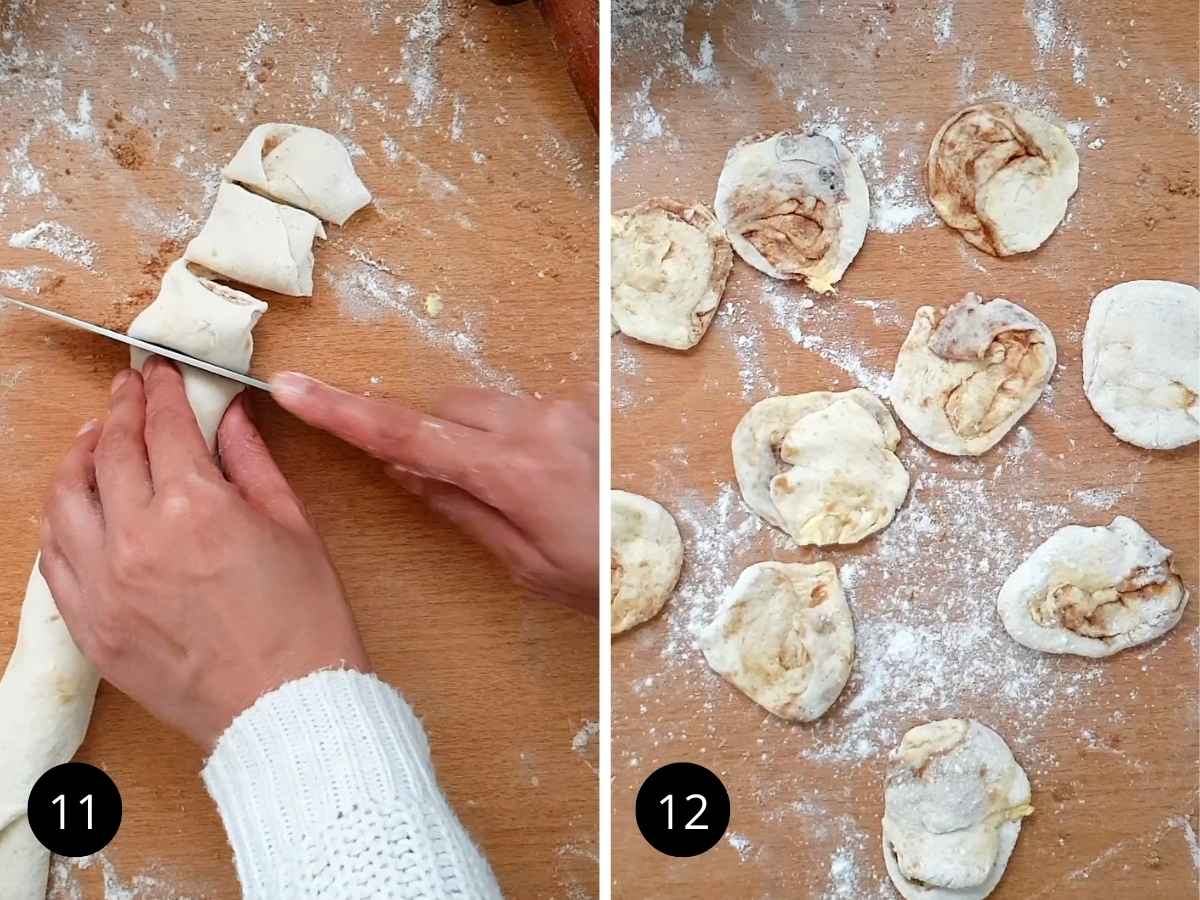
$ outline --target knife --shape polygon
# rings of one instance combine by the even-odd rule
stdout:
[[[271,386],[266,382],[189,355],[169,347],[135,338],[68,315],[9,297],[0,294],[0,303],[10,303],[17,306],[49,317],[83,330],[106,337],[153,354],[167,358],[179,363],[271,393]]]

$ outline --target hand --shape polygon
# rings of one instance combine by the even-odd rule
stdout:
[[[107,681],[209,750],[232,720],[265,692],[325,666],[368,670],[368,661],[337,576],[313,524],[272,459],[239,397],[227,412],[219,432],[224,475],[213,460],[185,396],[181,376],[172,364],[156,357],[147,362],[144,378],[127,370],[114,379],[109,418],[102,424],[88,423],[75,440],[50,489],[43,523],[41,568],[73,639]]]
[[[273,394],[278,403],[309,424],[329,432],[382,460],[396,481],[489,550],[507,567],[516,582],[533,592],[598,616],[598,403],[594,388],[588,402],[543,401],[482,389],[453,389],[426,416],[396,401],[368,399],[340,391],[297,373],[283,373],[272,380]]]

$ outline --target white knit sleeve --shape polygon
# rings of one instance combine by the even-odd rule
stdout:
[[[262,697],[236,718],[219,740],[203,771],[203,779],[220,812],[233,849],[245,900],[386,900],[409,898],[501,898],[500,890],[486,861],[465,832],[436,783],[426,737],[415,715],[396,690],[369,674],[327,669],[288,683]]]

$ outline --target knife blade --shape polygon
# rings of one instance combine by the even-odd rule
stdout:
[[[272,390],[269,384],[246,374],[240,373],[192,356],[169,347],[135,338],[65,314],[6,296],[0,294],[0,303],[8,303],[43,315],[83,330],[106,337],[153,354],[165,357],[179,363],[265,391],[269,394]]]

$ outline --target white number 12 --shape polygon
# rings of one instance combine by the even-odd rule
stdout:
[[[700,800],[700,809],[688,822],[685,826],[685,830],[707,830],[708,826],[704,824],[694,824],[706,811],[707,803],[706,798],[699,794],[692,794],[685,797],[688,801],[695,799]],[[669,794],[660,799],[660,805],[667,805],[667,830],[673,830],[673,795]]]

